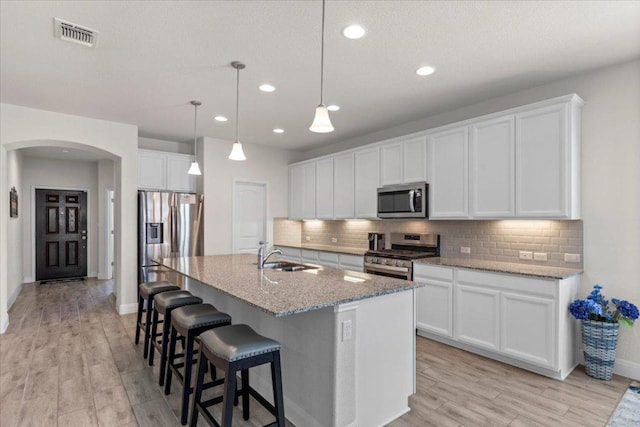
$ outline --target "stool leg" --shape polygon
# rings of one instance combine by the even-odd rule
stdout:
[[[194,394],[194,398],[192,404],[191,414],[190,427],[197,427],[198,414],[197,403],[200,403],[202,394],[203,388],[204,379],[207,368],[208,361],[205,355],[201,352],[199,357],[198,364],[196,384]]]
[[[183,389],[182,398],[181,423],[185,426],[187,422],[189,398],[191,389],[191,379],[193,355],[194,337],[189,331],[186,338],[186,345],[184,361]]]
[[[276,410],[276,420],[279,427],[285,427],[285,422],[283,400],[283,392],[281,374],[280,355],[279,351],[275,351],[273,356],[273,360],[271,364],[271,369],[273,389],[274,403]]]
[[[144,302],[143,298],[139,295],[138,300],[138,304],[137,319],[136,324],[135,345],[139,344],[140,334],[141,325],[142,319],[142,315],[144,307]]]
[[[150,334],[152,315],[152,297],[147,298],[147,307],[146,316],[144,350],[143,355],[145,359],[148,357],[149,351],[149,346],[151,339]]]
[[[162,331],[162,340],[161,355],[159,375],[159,384],[160,386],[164,385],[167,367],[167,357],[169,342],[169,338],[170,330],[171,326],[169,321],[164,321]]]
[[[250,416],[249,409],[249,370],[244,368],[241,372],[242,401],[243,409],[243,416],[244,420],[249,420]]]
[[[158,311],[153,310],[153,315],[151,323],[151,331],[146,334],[145,339],[145,343],[149,342],[148,358],[148,362],[149,366],[153,366],[155,353],[155,347],[154,342],[156,338],[159,316]]]
[[[232,418],[234,406],[232,403],[234,399],[236,392],[236,382],[237,384],[236,375],[236,370],[230,367],[226,374],[224,386],[223,402],[222,417],[221,427],[232,427]]]
[[[175,363],[175,358],[177,335],[177,330],[171,326],[171,331],[169,341],[169,352],[167,364],[170,368],[166,370],[165,395],[169,395],[171,390],[172,370],[170,367]]]

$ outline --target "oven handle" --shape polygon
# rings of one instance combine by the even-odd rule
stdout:
[[[380,264],[364,263],[365,269],[366,269],[374,271],[387,272],[394,272],[403,273],[407,274],[410,268],[406,267],[386,266],[388,265],[381,266]]]

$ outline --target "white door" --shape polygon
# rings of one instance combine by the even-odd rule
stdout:
[[[236,182],[234,186],[234,204],[233,233],[234,253],[257,253],[260,241],[266,241],[266,184],[246,182]]]

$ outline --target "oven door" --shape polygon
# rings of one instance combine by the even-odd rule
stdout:
[[[389,277],[407,280],[412,280],[412,269],[407,267],[400,267],[384,265],[368,263],[365,262],[364,267],[364,271],[365,273]]]

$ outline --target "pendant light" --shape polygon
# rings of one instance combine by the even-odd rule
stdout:
[[[309,129],[313,132],[320,133],[328,133],[334,131],[334,128],[331,123],[328,111],[323,102],[323,84],[324,62],[324,38],[325,16],[325,0],[322,0],[322,30],[321,53],[321,71],[320,94],[320,103],[316,108],[313,122]]]
[[[194,107],[194,159],[188,171],[188,174],[193,175],[202,175],[197,160],[197,110],[198,106],[202,105],[202,103],[194,100],[190,102]]]
[[[236,137],[232,147],[232,151],[228,157],[230,160],[241,161],[247,160],[243,151],[242,146],[239,140],[239,78],[240,70],[245,68],[245,64],[238,61],[235,61],[230,64],[237,70],[237,80],[236,103]]]

